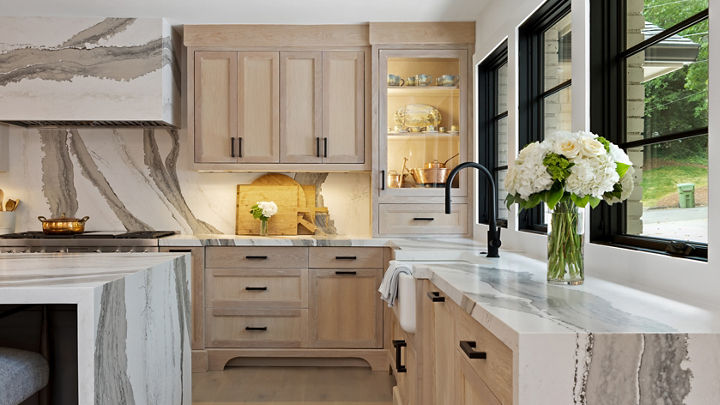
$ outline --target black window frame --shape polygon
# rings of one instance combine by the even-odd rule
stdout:
[[[571,12],[571,0],[549,0],[540,7],[519,29],[518,56],[519,80],[519,98],[518,102],[519,122],[519,150],[531,143],[543,140],[544,123],[543,118],[543,99],[569,87],[572,83],[571,79],[567,80],[548,90],[544,90],[544,56],[543,35],[551,27]],[[540,204],[533,209],[523,210],[518,213],[518,226],[519,230],[541,233],[547,233],[547,226],[543,224],[544,216],[544,205]]]
[[[631,47],[626,49],[626,0],[592,0],[590,4],[590,78],[590,131],[602,135],[624,149],[660,143],[700,135],[709,134],[707,127],[635,141],[626,142],[626,100],[625,63],[627,58],[691,26],[708,19],[708,8]],[[591,210],[590,231],[590,243],[607,245],[642,251],[707,261],[707,244],[626,234],[626,202],[610,206],[603,204]]]
[[[493,175],[497,185],[498,182],[498,172],[509,169],[507,165],[498,166],[498,122],[502,119],[508,117],[508,108],[503,111],[498,111],[499,87],[498,74],[500,68],[508,64],[508,48],[507,39],[488,55],[477,67],[478,89],[478,162],[488,168]],[[490,185],[484,177],[480,177],[478,181],[478,222],[487,225],[489,221],[488,204],[488,198],[490,194]],[[498,218],[497,222],[499,226],[507,227],[507,218]],[[510,104],[506,103],[506,108]],[[502,195],[497,197],[501,199]]]

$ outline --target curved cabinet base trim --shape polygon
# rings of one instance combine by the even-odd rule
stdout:
[[[349,349],[254,349],[208,349],[208,371],[222,371],[226,366],[230,360],[241,357],[250,358],[279,358],[308,359],[308,361],[319,359],[359,359],[367,363],[373,371],[387,371],[387,353],[385,349],[369,349],[365,350]],[[311,365],[318,365],[314,363]]]

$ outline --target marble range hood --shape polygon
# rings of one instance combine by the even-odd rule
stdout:
[[[180,82],[179,53],[173,48],[182,42],[173,38],[175,32],[163,18],[50,17],[0,17],[0,122],[27,127],[180,127]]]

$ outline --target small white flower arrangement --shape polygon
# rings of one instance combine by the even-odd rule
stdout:
[[[594,208],[603,200],[610,204],[620,202],[628,198],[634,187],[632,163],[626,153],[616,145],[593,133],[581,131],[573,133],[561,132],[548,136],[544,141],[528,144],[519,154],[513,165],[509,167],[505,182],[508,193],[506,200],[508,208],[515,202],[523,209],[529,209],[544,201],[551,210],[560,202],[573,203],[579,207],[590,206]]]
[[[272,201],[267,202],[261,201],[253,205],[250,212],[254,218],[262,221],[266,221],[278,212],[278,206]]]

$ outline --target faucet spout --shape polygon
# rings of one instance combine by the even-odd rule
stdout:
[[[461,170],[470,167],[477,169],[486,176],[491,187],[491,194],[488,203],[489,216],[488,245],[488,250],[487,257],[499,257],[499,247],[501,246],[500,235],[500,227],[497,226],[497,188],[492,173],[484,166],[475,162],[465,162],[456,166],[449,174],[445,184],[445,214],[451,214],[451,188],[453,180]]]

